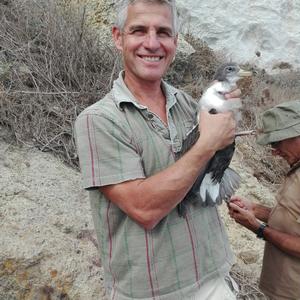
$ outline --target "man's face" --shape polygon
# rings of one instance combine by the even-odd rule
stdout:
[[[300,157],[300,137],[295,137],[297,138],[291,138],[275,143],[272,144],[272,154],[274,155],[278,155],[285,159],[289,164],[290,165],[292,165],[298,161],[299,161]]]
[[[177,36],[174,36],[174,31],[172,27],[172,14],[171,10],[168,6],[159,4],[151,3],[138,2],[129,6],[127,19],[122,33],[118,28],[113,28],[113,35],[116,46],[123,54],[125,73],[125,79],[129,78],[140,81],[160,81],[167,70],[175,54],[177,42]]]

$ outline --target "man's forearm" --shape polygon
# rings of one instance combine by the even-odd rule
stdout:
[[[168,201],[172,201],[174,207],[183,199],[190,189],[194,183],[196,179],[203,170],[215,152],[203,149],[199,150],[199,146],[198,148],[194,146],[182,157],[175,163],[164,170],[144,180],[140,184],[142,190],[148,190],[155,187],[155,191],[153,191],[156,197],[161,198],[162,202],[168,206]]]
[[[109,199],[121,208],[128,215],[144,227],[148,229],[152,228],[175,207],[180,202],[181,202],[192,186],[199,175],[215,152],[201,143],[197,143],[182,157],[172,165],[158,173],[144,179],[139,179],[109,186],[104,186],[100,188],[101,192]]]
[[[140,198],[142,201],[143,206],[141,207],[137,202],[135,208],[141,208],[142,210],[139,214],[154,214],[149,218],[153,220],[153,227],[174,208],[182,201],[194,183],[196,179],[207,164],[210,159],[214,154],[214,152],[210,150],[206,150],[204,146],[202,147],[195,145],[181,158],[175,163],[164,170],[140,182],[138,187]]]
[[[263,205],[256,203],[254,209],[254,213],[256,218],[262,221],[267,223],[269,218],[270,213],[272,209]]]

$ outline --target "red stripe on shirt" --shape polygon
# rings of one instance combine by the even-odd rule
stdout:
[[[148,273],[150,285],[151,288],[152,298],[155,299],[154,289],[153,286],[153,282],[151,274],[150,260],[149,253],[149,245],[147,232],[145,229],[145,234],[146,248],[147,264]]]
[[[113,284],[112,288],[114,292],[113,293],[112,300],[115,298],[115,294],[116,290],[115,289],[116,279],[114,275],[113,274],[111,266],[112,262],[112,238],[110,224],[109,216],[109,212],[111,204],[110,200],[108,203],[106,214],[106,218],[108,231],[109,245],[109,266],[110,272],[113,278]]]
[[[95,185],[95,178],[94,161],[94,155],[92,146],[91,137],[90,127],[89,120],[89,116],[88,114],[86,121],[87,128],[88,134],[89,147],[90,153],[91,164],[92,170],[91,169],[92,173],[92,183],[94,187]]]
[[[197,283],[199,283],[199,273],[198,271],[196,258],[195,251],[195,246],[191,230],[188,217],[188,212],[185,219],[186,221],[188,230],[190,238],[192,249],[194,262],[195,274]]]
[[[100,187],[101,185],[101,177],[102,179],[100,171],[101,170],[101,166],[99,162],[100,160],[99,150],[97,146],[96,139],[96,132],[94,126],[92,127],[93,131],[93,139],[95,142],[95,162],[97,165],[99,167],[95,169],[98,169],[98,174],[94,175],[97,176],[97,180],[99,180],[99,182],[97,182],[97,184],[99,183]]]
[[[157,293],[160,294],[159,291],[159,286],[158,275],[157,275],[158,273],[156,264],[155,259],[154,244],[152,233],[151,234],[151,243],[152,253],[153,261],[154,269],[155,277],[157,288]]]

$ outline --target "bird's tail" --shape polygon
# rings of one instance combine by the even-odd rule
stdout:
[[[220,205],[224,199],[224,201],[228,202],[230,198],[240,186],[240,178],[239,174],[232,169],[231,168],[227,168],[224,173],[222,179],[220,183],[212,179],[211,173],[207,173],[204,177],[202,182],[200,186],[200,196],[203,202],[203,206],[209,206]]]
[[[204,205],[207,206],[214,206],[217,202],[219,196],[220,188],[220,183],[216,181],[213,180],[212,173],[210,172],[211,173],[206,173],[201,183],[199,193]]]
[[[241,178],[239,174],[235,171],[232,169],[228,167],[225,171],[220,184],[220,192],[219,196],[222,202],[222,200],[223,200],[227,202],[230,200],[231,196],[233,196],[235,192],[239,187],[240,186]]]

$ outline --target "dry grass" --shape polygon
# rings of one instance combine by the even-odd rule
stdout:
[[[230,274],[234,280],[238,283],[239,287],[239,293],[237,296],[237,300],[267,300],[263,293],[259,290],[257,278],[252,277],[243,273],[243,270],[238,267],[239,266],[234,266],[230,273]]]
[[[300,72],[294,71],[289,71],[270,76],[262,70],[256,70],[256,73],[250,81],[241,82],[241,87],[244,95],[243,106],[243,121],[241,125],[242,129],[250,129],[255,128],[259,130],[261,127],[261,122],[260,117],[262,112],[269,108],[274,106],[282,102],[293,100],[300,99]],[[271,154],[270,148],[261,146],[256,144],[255,139],[251,138],[244,138],[240,141],[238,141],[237,149],[242,154],[243,162],[251,167],[254,171],[253,175],[259,179],[263,183],[268,185],[272,184],[276,185],[280,183],[288,167],[284,160],[273,157]]]
[[[0,91],[0,123],[10,128],[18,142],[36,146],[43,151],[53,151],[74,167],[77,163],[73,134],[73,124],[76,117],[82,109],[104,96],[111,87],[114,78],[121,67],[115,51],[107,46],[100,36],[87,29],[85,22],[85,8],[61,11],[54,0],[45,2],[25,0],[26,1],[13,1],[0,4],[0,66],[2,70],[0,77],[1,82]]]
[[[175,60],[166,76],[166,80],[170,82],[175,86],[185,91],[198,100],[202,94],[204,89],[206,88],[213,77],[216,69],[221,62],[219,58],[215,55],[211,48],[204,42],[189,35],[185,35],[185,39],[196,51],[187,58],[184,53],[178,53]]]

